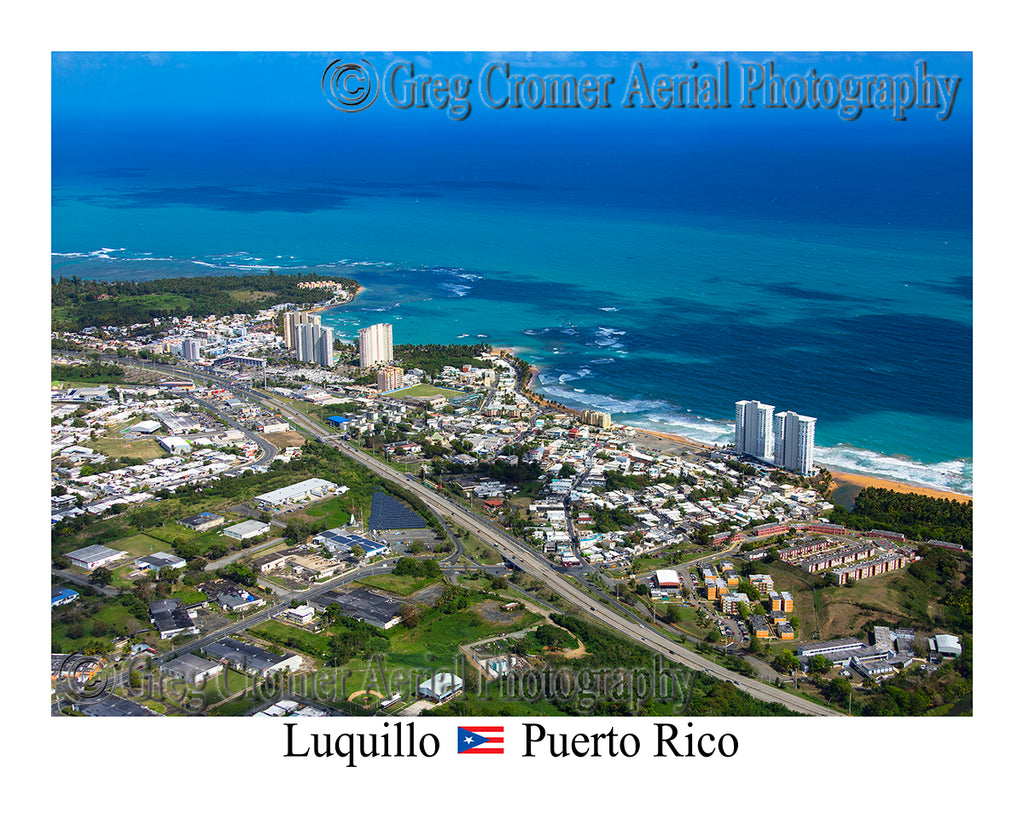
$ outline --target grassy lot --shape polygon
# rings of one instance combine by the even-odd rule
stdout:
[[[173,544],[175,540],[182,540],[187,542],[197,538],[200,534],[177,523],[173,522],[167,522],[158,527],[143,530],[145,534],[153,538],[163,541],[168,544]]]
[[[237,289],[228,291],[229,296],[236,301],[246,303],[274,297],[276,293],[268,291],[262,291],[247,289]]]
[[[304,629],[273,620],[271,620],[249,629],[249,633],[256,637],[266,640],[284,649],[290,649],[307,655],[319,661],[328,650],[331,635],[326,631],[315,634]]]
[[[712,630],[708,627],[703,627],[698,624],[698,617],[699,609],[694,606],[688,607],[679,602],[655,603],[655,608],[661,618],[665,618],[667,612],[670,607],[674,607],[680,614],[681,620],[674,625],[684,632],[702,639]]]
[[[153,459],[162,457],[166,454],[156,441],[148,438],[142,438],[130,441],[125,440],[119,436],[105,436],[95,439],[90,443],[90,447],[101,453],[113,458],[127,457],[138,458],[148,461]]]
[[[499,553],[491,546],[472,533],[459,537],[464,546],[465,553],[479,562],[491,565],[501,563],[503,559]]]
[[[305,520],[316,520],[323,530],[349,525],[355,507],[355,514],[358,520],[361,505],[360,500],[354,496],[350,497],[347,491],[344,496],[331,498],[309,505],[302,510],[301,515]],[[293,515],[281,516],[285,521]],[[365,509],[369,509],[368,503]]]
[[[133,557],[147,556],[160,551],[166,551],[168,546],[167,542],[155,538],[143,533],[139,533],[106,544],[108,548],[127,552]]]
[[[205,554],[212,546],[219,546],[225,550],[230,551],[238,547],[240,542],[239,541],[222,535],[219,530],[214,530],[203,533],[189,541],[192,546],[198,548],[201,554]],[[271,528],[271,533],[282,531],[280,530]],[[230,525],[232,521],[228,520],[226,525]]]
[[[82,529],[59,539],[55,538],[52,547],[52,555],[62,554],[95,544],[103,544],[129,536],[138,531],[127,522],[124,515],[119,515],[114,517],[90,522]]]
[[[541,615],[521,609],[518,617],[507,623],[490,623],[473,611],[465,610],[449,615],[443,615],[435,610],[427,610],[421,617],[420,623],[414,630],[405,630],[393,636],[391,657],[404,664],[427,667],[441,659],[453,657],[457,654],[459,645],[483,639],[489,636],[522,629],[542,619]]]
[[[803,640],[810,639],[815,631],[822,640],[857,634],[868,622],[881,621],[896,625],[902,622],[925,626],[938,609],[927,586],[903,570],[859,581],[852,586],[813,588],[808,575],[796,568],[777,560],[763,567],[774,578],[776,590],[790,591],[794,597],[794,614],[800,621],[797,638]]]
[[[115,635],[123,635],[146,627],[148,623],[139,621],[121,604],[108,599],[101,601],[90,598],[89,601],[77,602],[69,606],[53,610],[51,621],[51,650],[56,653],[69,653],[83,650],[87,643],[94,638],[108,640]]]
[[[466,396],[471,393],[457,391],[433,386],[428,384],[419,384],[387,394],[389,398],[418,397],[424,397],[436,395],[441,395],[447,398],[458,398]]]
[[[207,595],[201,591],[190,586],[181,585],[176,587],[172,592],[172,596],[181,599],[183,605],[187,606],[207,599]]]

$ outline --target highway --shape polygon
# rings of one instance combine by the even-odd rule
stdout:
[[[677,663],[735,685],[739,689],[762,701],[778,703],[798,713],[816,716],[842,716],[838,712],[762,682],[725,669],[647,626],[627,618],[589,595],[570,582],[548,561],[492,523],[426,487],[407,474],[400,472],[362,452],[302,413],[274,398],[218,377],[168,366],[147,364],[147,367],[190,378],[204,378],[269,405],[297,424],[381,477],[403,484],[437,514],[444,516],[493,543],[505,558],[527,573],[541,580],[564,599],[572,603],[609,628]],[[132,360],[115,359],[122,363],[135,364]]]

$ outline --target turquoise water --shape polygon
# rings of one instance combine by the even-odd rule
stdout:
[[[128,56],[54,62],[52,275],[131,279],[272,269],[353,275],[367,288],[353,304],[327,312],[323,320],[347,339],[372,322],[392,322],[395,342],[483,342],[515,348],[542,368],[537,388],[567,405],[605,409],[619,422],[666,430],[713,442],[730,441],[734,401],[752,398],[817,418],[818,460],[835,467],[966,492],[972,491],[972,134],[968,98],[945,123],[919,113],[901,123],[868,114],[852,123],[807,112],[646,112],[508,114],[480,111],[461,124],[430,112],[374,111],[347,117],[324,103],[318,84],[323,68],[317,56],[191,56],[150,66]],[[903,57],[840,55],[832,63],[900,65]],[[937,55],[928,59],[969,72],[969,56]],[[433,65],[472,63],[472,55],[432,56]],[[265,97],[238,95],[259,77]]]
[[[970,270],[970,236],[966,231],[785,226],[751,219],[671,216],[579,208],[568,214],[549,206],[401,197],[369,199],[356,209],[298,214],[225,212],[175,206],[124,212],[75,202],[55,207],[55,223],[67,224],[67,237],[55,246],[55,275],[148,276],[282,267],[353,274],[367,289],[354,304],[327,312],[323,319],[343,338],[354,338],[359,327],[385,320],[395,325],[395,342],[481,342],[514,348],[541,367],[540,391],[569,405],[609,410],[616,421],[676,432],[714,443],[730,440],[732,403],[752,397],[817,417],[818,460],[842,468],[965,491],[971,490],[970,305],[962,279]]]

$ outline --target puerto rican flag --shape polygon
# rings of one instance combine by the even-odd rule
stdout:
[[[503,754],[503,734],[504,728],[500,726],[480,726],[468,727],[458,726],[458,754]]]

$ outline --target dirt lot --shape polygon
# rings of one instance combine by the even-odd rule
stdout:
[[[513,624],[521,618],[524,612],[523,608],[518,608],[512,611],[505,612],[501,608],[502,604],[497,601],[491,600],[487,600],[474,606],[473,610],[480,614],[481,617],[488,622],[502,624]]]
[[[280,449],[287,447],[295,447],[302,446],[306,439],[299,433],[294,430],[290,430],[286,432],[269,433],[263,436],[272,444]]]

